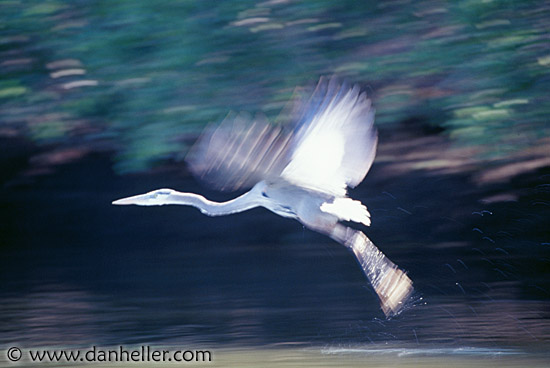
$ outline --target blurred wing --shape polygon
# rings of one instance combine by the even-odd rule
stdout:
[[[344,195],[348,186],[353,188],[362,181],[370,168],[375,156],[378,136],[374,127],[374,110],[365,93],[360,91],[359,85],[350,86],[345,83],[339,83],[335,77],[329,79],[321,78],[313,94],[309,100],[297,103],[294,109],[298,122],[294,131],[290,149],[292,153],[290,161],[282,173],[283,178],[298,185],[338,195]]]
[[[230,113],[219,126],[208,126],[193,147],[186,159],[190,169],[193,174],[213,187],[220,190],[231,191],[251,187],[261,180],[279,177],[282,171],[290,160],[288,151],[290,136],[281,126],[269,124],[263,116],[257,116],[253,119],[249,115],[242,113],[238,114]]]

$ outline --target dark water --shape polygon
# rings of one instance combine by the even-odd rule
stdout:
[[[410,273],[417,292],[410,308],[395,318],[387,321],[354,258],[345,248],[288,220],[260,208],[230,217],[207,218],[191,207],[111,207],[110,200],[164,186],[198,192],[217,200],[231,198],[231,194],[214,193],[200,186],[179,167],[166,167],[148,175],[115,176],[110,169],[109,155],[91,155],[75,164],[58,166],[53,174],[37,176],[19,176],[7,181],[1,195],[2,255],[0,262],[0,346],[41,347],[45,346],[136,345],[189,346],[210,347],[239,366],[238,349],[246,349],[247,360],[265,356],[302,357],[307,362],[340,357],[352,365],[366,356],[384,366],[405,357],[435,357],[435,362],[452,361],[456,356],[483,357],[490,366],[496,357],[513,357],[514,366],[533,359],[534,365],[547,362],[550,337],[550,300],[548,227],[548,187],[550,171],[544,169],[518,176],[510,183],[475,186],[471,174],[430,174],[420,171],[392,175],[392,165],[378,160],[364,183],[350,194],[368,205],[374,220],[367,234],[395,262]],[[506,192],[510,200],[494,202],[491,198]],[[423,366],[425,361],[406,361]]]

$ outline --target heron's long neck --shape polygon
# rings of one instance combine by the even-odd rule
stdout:
[[[187,205],[193,206],[199,209],[204,214],[211,216],[215,216],[226,215],[241,212],[259,206],[251,192],[248,192],[232,200],[224,202],[217,202],[211,201],[200,195],[192,193],[178,193],[178,195],[170,199],[170,204]]]

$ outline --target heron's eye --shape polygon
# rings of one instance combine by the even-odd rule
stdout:
[[[267,192],[263,191],[261,193],[263,197],[268,198],[270,197],[265,193]]]

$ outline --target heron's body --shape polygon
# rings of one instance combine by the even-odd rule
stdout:
[[[320,192],[316,190],[305,188],[281,180],[273,183],[260,182],[256,187],[261,188],[261,196],[268,200],[262,200],[260,205],[281,216],[297,219],[305,226],[309,228],[330,235],[331,228],[341,221],[354,221],[366,225],[370,225],[370,216],[366,207],[359,202],[345,196],[339,196],[327,193]]]
[[[306,226],[314,222],[314,217],[325,220],[329,220],[335,223],[339,220],[335,217],[327,214],[324,214],[328,216],[323,216],[323,212],[320,209],[323,203],[330,202],[334,197],[328,194],[300,187],[287,182],[283,179],[276,182],[260,182],[252,189],[259,192],[261,197],[260,201],[260,205],[281,216],[296,219]]]
[[[136,204],[145,206],[170,204],[195,206],[204,214],[211,216],[227,215],[258,207],[264,207],[283,217],[296,219],[309,229],[325,234],[353,251],[381,301],[382,308],[387,316],[399,313],[412,290],[412,283],[405,273],[397,268],[363,233],[343,225],[340,221],[351,221],[370,226],[370,214],[362,203],[347,197],[346,187],[354,187],[362,181],[374,159],[377,141],[376,131],[373,126],[374,112],[369,101],[357,86],[340,85],[334,78],[328,81],[322,78],[312,96],[308,100],[298,99],[293,110],[294,129],[290,131],[270,124],[258,116],[253,120],[244,115],[229,116],[219,126],[206,130],[193,149],[188,160],[191,171],[200,178],[221,190],[231,190],[252,186],[251,190],[232,200],[225,202],[213,202],[197,194],[180,192],[170,189],[160,189],[148,193],[113,201],[118,205]]]

